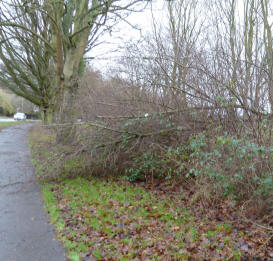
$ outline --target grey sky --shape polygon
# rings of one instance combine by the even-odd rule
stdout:
[[[146,35],[147,33],[152,32],[152,23],[153,17],[157,20],[160,18],[164,17],[164,13],[166,12],[166,2],[162,0],[154,0],[152,4],[149,4],[145,10],[141,12],[132,13],[126,20],[127,22],[123,21],[119,23],[114,32],[110,34],[108,33],[103,36],[100,40],[105,42],[99,46],[95,48],[90,52],[90,56],[95,57],[91,64],[97,69],[101,70],[102,72],[106,72],[109,65],[113,65],[116,59],[120,56],[122,52],[122,48],[126,42],[130,42],[139,40],[142,35]],[[132,27],[131,25],[139,29],[139,30]]]

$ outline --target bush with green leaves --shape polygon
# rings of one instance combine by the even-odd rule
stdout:
[[[191,138],[189,143],[190,155],[190,159],[189,163],[191,167],[186,176],[193,176],[200,181],[211,184],[212,193],[223,196],[231,196],[236,199],[247,199],[258,194],[265,197],[272,197],[273,189],[272,174],[273,176],[273,147],[261,146],[246,138],[236,138],[225,133],[212,139],[205,135],[205,133],[200,134]]]
[[[201,192],[205,188],[206,196],[216,199],[232,198],[239,201],[241,200],[262,199],[266,206],[272,204],[273,194],[273,147],[259,145],[246,137],[238,138],[227,133],[220,135],[213,135],[203,132],[190,138],[187,144],[181,144],[177,148],[159,146],[159,145],[152,144],[146,152],[137,157],[134,157],[133,162],[127,171],[127,179],[132,182],[140,180],[150,180],[154,178],[158,178],[172,181],[177,180],[183,180],[195,186],[195,191],[198,191],[198,186]]]
[[[132,165],[127,171],[127,179],[131,182],[142,180],[148,180],[151,178],[156,178],[168,180],[179,177],[183,176],[182,173],[184,173],[187,166],[188,154],[187,148],[182,146],[175,149],[171,147],[163,148],[155,148],[155,145],[152,145],[148,150],[139,157],[135,157]]]

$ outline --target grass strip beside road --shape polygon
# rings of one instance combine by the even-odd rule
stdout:
[[[45,206],[57,231],[58,237],[63,243],[67,251],[69,259],[74,261],[87,260],[228,260],[239,260],[244,257],[264,257],[270,249],[266,246],[265,236],[261,230],[255,228],[250,224],[237,219],[232,219],[232,214],[229,219],[215,218],[195,214],[192,210],[186,196],[181,193],[175,196],[158,191],[148,191],[142,187],[133,185],[124,181],[118,181],[79,177],[69,179],[65,178],[56,182],[43,181],[42,188]],[[39,130],[39,135],[30,135],[30,142],[34,162],[39,175],[43,175],[40,170],[47,170],[46,164],[50,165],[50,160],[43,157],[53,157],[49,152],[52,148],[53,136],[48,132]],[[218,212],[217,217],[229,212],[229,209],[223,208],[222,213]],[[54,166],[47,166],[51,171]]]
[[[173,201],[163,196],[159,197],[141,188],[110,181],[95,180],[89,181],[83,178],[62,181],[58,184],[48,184],[43,187],[44,196],[46,207],[50,214],[52,223],[56,226],[60,237],[68,251],[71,260],[81,260],[88,256],[99,260],[188,260],[193,257],[197,260],[204,260],[212,257],[216,260],[224,260],[224,257],[239,260],[242,253],[234,240],[234,236],[243,238],[243,234],[234,234],[230,225],[223,223],[215,224],[205,219],[201,220],[195,218],[190,211],[183,207],[183,201]]]
[[[26,122],[13,121],[15,122],[0,122],[0,130],[2,130],[3,129],[11,126],[21,124]]]

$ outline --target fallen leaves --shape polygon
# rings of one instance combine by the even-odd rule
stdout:
[[[267,243],[268,235],[263,229],[255,227],[251,222],[245,222],[235,217],[230,210],[212,210],[209,216],[199,215],[198,209],[193,210],[178,198],[170,199],[167,194],[148,192],[143,188],[126,185],[119,183],[96,180],[90,182],[84,179],[79,178],[74,180],[64,181],[58,185],[51,185],[50,191],[54,196],[58,208],[65,225],[59,236],[65,241],[74,243],[68,245],[73,253],[77,253],[82,260],[226,260],[233,260],[247,258],[259,258],[272,257],[273,248],[270,244],[270,239]]]

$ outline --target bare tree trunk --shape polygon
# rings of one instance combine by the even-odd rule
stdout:
[[[268,70],[268,93],[269,101],[271,108],[271,112],[273,116],[273,43],[271,27],[268,20],[269,19],[269,15],[268,11],[269,7],[268,0],[261,0],[262,13],[263,17],[264,27],[264,40],[266,51],[266,59]]]

